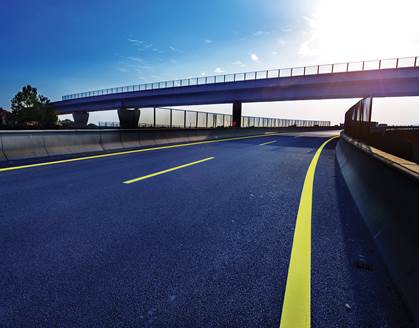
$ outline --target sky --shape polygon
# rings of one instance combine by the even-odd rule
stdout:
[[[10,100],[23,85],[30,84],[52,100],[60,100],[62,95],[111,87],[208,75],[291,67],[306,65],[419,55],[419,32],[416,15],[419,10],[419,0],[297,0],[291,1],[269,0],[213,0],[209,1],[129,0],[112,1],[108,0],[73,1],[41,0],[1,0],[0,8],[0,107],[10,108]],[[357,99],[308,101],[244,104],[244,114],[288,118],[330,120],[334,123],[343,121],[343,114]],[[418,99],[379,99],[375,102],[377,119],[396,124],[419,123]],[[92,113],[90,121],[117,121],[116,112]],[[231,112],[231,104],[203,108],[219,112]]]

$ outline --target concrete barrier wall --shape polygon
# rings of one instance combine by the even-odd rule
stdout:
[[[100,143],[104,151],[110,151],[114,150],[123,149],[123,145],[121,135],[120,133],[110,133],[106,130],[102,130],[101,132],[100,130]]]
[[[36,158],[40,158],[49,156],[45,146],[44,139],[44,134],[40,133],[32,133],[18,132],[16,133],[10,133],[2,134],[1,138],[2,140],[3,153],[5,154],[8,160],[16,160]]]
[[[3,144],[1,134],[0,137],[0,162],[2,162],[7,161],[7,157],[5,155],[3,151]]]
[[[67,130],[23,131],[6,131],[0,132],[0,162],[58,156],[119,150],[153,146],[173,143],[196,142],[212,139],[227,138],[237,136],[243,136],[256,135],[271,132],[303,131],[318,130],[322,128],[257,128],[235,129],[195,129],[191,130],[177,129],[169,130],[165,129],[159,130]]]
[[[55,133],[46,133],[43,135],[46,148],[50,156],[55,156],[71,154],[100,152],[104,150],[101,144],[101,137],[100,133],[94,132],[89,132],[81,131],[79,132],[65,132],[57,134]]]
[[[419,212],[418,208],[419,194],[419,180],[402,172],[391,165],[381,161],[341,137],[337,147],[337,160],[344,178],[356,204],[360,211],[397,287],[402,295],[406,304],[410,310],[418,327],[419,325]]]

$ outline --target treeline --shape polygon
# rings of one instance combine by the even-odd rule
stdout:
[[[0,108],[0,127],[3,129],[44,129],[67,128],[74,128],[74,123],[70,120],[59,121],[57,115],[53,106],[48,98],[38,93],[37,89],[29,85],[27,85],[18,92],[11,101],[10,112]]]

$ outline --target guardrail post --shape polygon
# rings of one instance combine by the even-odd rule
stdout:
[[[187,112],[185,109],[184,114],[184,127],[186,130],[186,116]]]
[[[170,109],[170,121],[169,125],[170,123],[170,127],[171,129],[173,125],[172,124],[172,109]]]
[[[153,127],[156,128],[156,107],[153,107]]]
[[[396,68],[398,68],[399,60],[399,58],[397,58],[396,61]]]
[[[206,128],[208,128],[208,119],[209,115],[207,111],[206,116]]]
[[[196,124],[195,128],[198,128],[198,112],[194,112],[196,113]]]

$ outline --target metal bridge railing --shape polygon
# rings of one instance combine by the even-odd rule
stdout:
[[[230,114],[196,111],[184,109],[159,107],[153,108],[142,108],[139,123],[139,128],[187,128],[191,129],[200,128],[225,128],[233,126],[232,115]],[[284,119],[268,117],[264,117],[242,116],[241,121],[241,128],[268,127],[326,127],[330,126],[330,121],[308,120]],[[98,127],[119,127],[119,122],[99,122]]]
[[[191,78],[167,81],[141,84],[90,91],[63,96],[61,100],[68,100],[88,97],[130,92],[180,87],[221,83],[225,83],[241,81],[278,78],[336,73],[378,70],[413,67],[419,67],[419,56],[415,57],[409,57],[386,59],[353,62],[329,64],[290,68],[238,73],[212,76]]]

